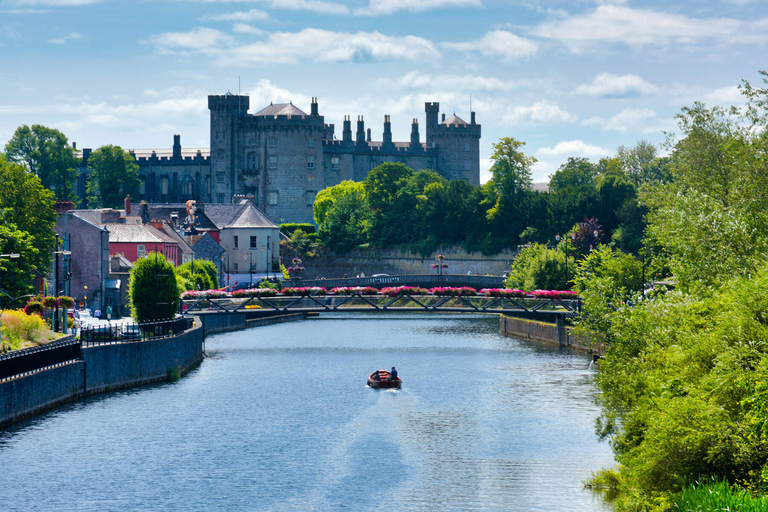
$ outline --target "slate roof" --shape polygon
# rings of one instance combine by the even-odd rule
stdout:
[[[183,224],[187,215],[185,203],[169,203],[165,204],[147,204],[148,220],[161,220],[167,223],[171,223],[171,214],[175,213],[178,214],[178,222]],[[204,211],[202,211],[198,208],[195,214],[197,217],[195,225],[196,229],[200,231],[216,231],[219,229],[216,225],[206,214],[210,205],[203,205]]]
[[[439,124],[444,125],[451,126],[449,125],[461,126],[468,125],[468,123],[463,120],[459,117],[454,114],[452,116],[448,118],[444,121]]]
[[[130,224],[102,224],[109,232],[109,243],[142,243],[146,244],[161,243],[177,243],[175,240],[164,233],[150,226]]]
[[[307,114],[295,106],[291,103],[284,103],[272,104],[253,115],[258,116],[271,116],[280,115],[303,116],[307,116]]]
[[[205,205],[205,213],[208,217],[220,230],[226,228],[267,228],[280,229],[277,225],[270,220],[248,200],[243,200],[237,204],[230,204],[218,203]]]

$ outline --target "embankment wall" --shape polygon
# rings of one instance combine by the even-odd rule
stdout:
[[[598,356],[602,356],[602,345],[591,343],[590,339],[575,333],[571,327],[556,324],[500,315],[500,331],[507,336],[552,344],[567,348],[586,352]]]

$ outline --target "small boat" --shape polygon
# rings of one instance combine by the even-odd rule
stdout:
[[[378,381],[374,379],[376,372],[373,372],[368,378],[367,383],[369,387],[376,388],[400,388],[402,384],[402,380],[400,377],[396,377],[390,381],[390,372],[386,370],[378,370],[379,377]]]

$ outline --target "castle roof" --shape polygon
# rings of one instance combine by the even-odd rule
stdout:
[[[253,115],[258,116],[274,116],[279,115],[302,116],[307,116],[307,114],[295,106],[291,103],[284,103],[272,104]]]
[[[452,116],[448,118],[440,124],[449,126],[452,125],[458,126],[465,125],[469,125],[466,122],[454,114]]]

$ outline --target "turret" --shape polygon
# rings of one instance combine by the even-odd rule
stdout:
[[[425,102],[426,124],[426,138],[428,143],[431,141],[432,128],[438,124],[439,104],[438,102]]]
[[[249,107],[249,96],[241,95],[234,95],[228,92],[226,95],[208,95],[208,104],[209,110],[219,109],[228,110],[230,114],[235,116],[247,114]]]

